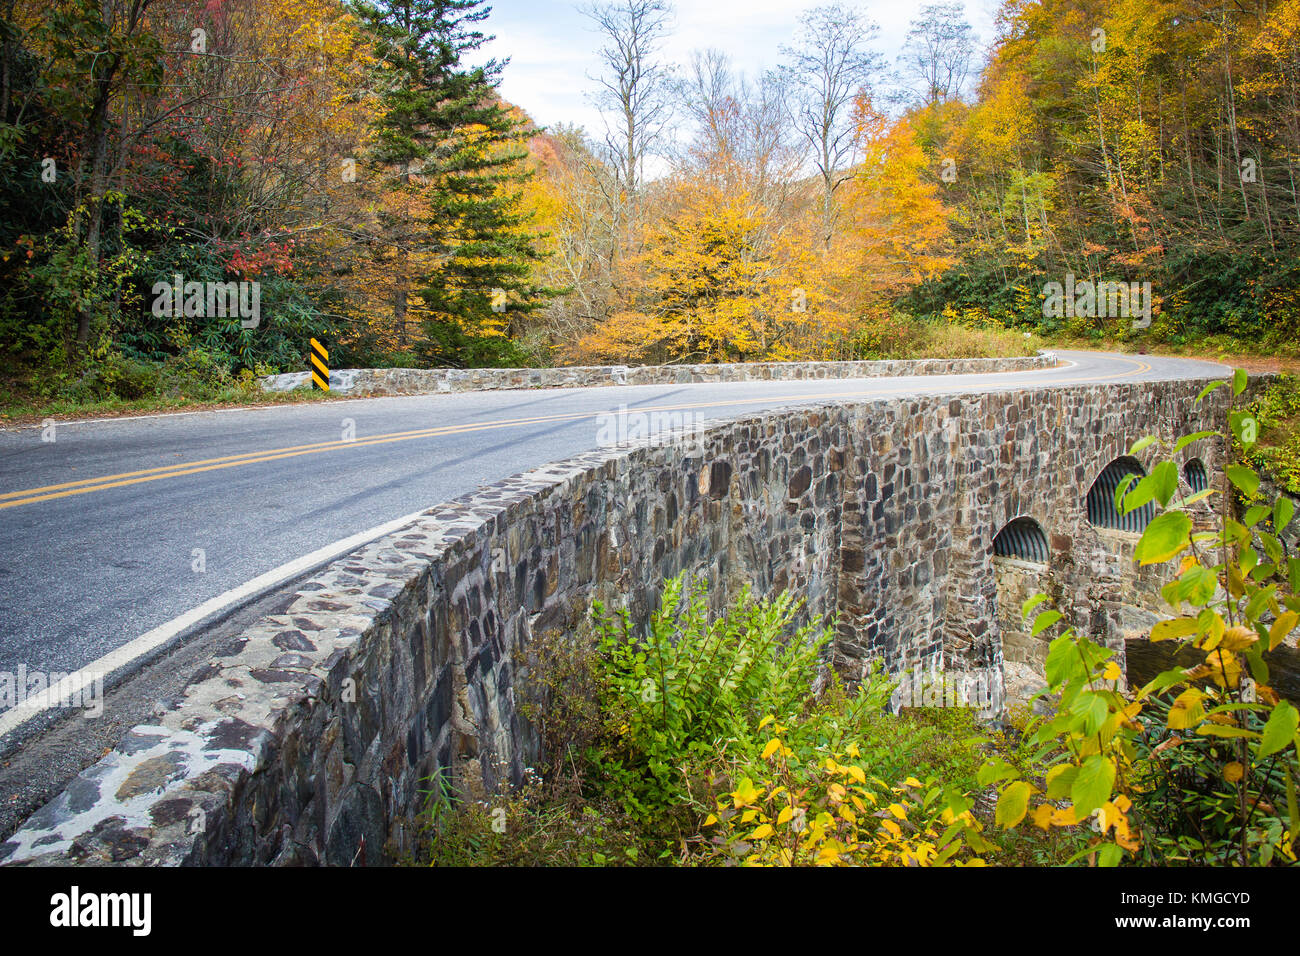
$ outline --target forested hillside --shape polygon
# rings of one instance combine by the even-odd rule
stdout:
[[[310,337],[328,343],[333,366],[705,361],[1004,353],[1038,344],[1025,333],[1184,344],[1215,336],[1255,349],[1294,349],[1300,329],[1297,168],[1300,149],[1300,0],[1007,0],[984,53],[957,3],[920,8],[905,47],[886,57],[866,13],[850,5],[812,9],[762,76],[742,76],[722,50],[703,50],[675,65],[661,55],[672,12],[665,0],[621,0],[587,9],[600,50],[601,75],[584,79],[608,121],[604,129],[539,128],[495,89],[509,62],[484,59],[491,9],[473,0],[206,0],[2,0],[0,13],[0,387],[34,399],[79,402],[160,395],[213,395],[263,372],[303,369]],[[1105,308],[1107,286],[1073,297],[1087,283],[1124,283],[1133,312]]]
[[[978,88],[977,104],[931,108],[915,118],[929,152],[957,157],[958,177],[945,194],[959,265],[915,291],[908,302],[922,312],[969,311],[1001,321],[1080,333],[1104,330],[1099,320],[1044,321],[1038,299],[1043,284],[1071,273],[1080,278],[1151,282],[1156,304],[1150,335],[1182,341],[1212,333],[1294,348],[1300,330],[1297,169],[1300,152],[1300,3],[1132,0],[1110,3],[1041,2],[1007,3],[999,17],[1000,39]]]

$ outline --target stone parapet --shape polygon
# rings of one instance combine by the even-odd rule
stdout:
[[[1055,367],[1058,363],[1053,353],[1044,352],[1024,357],[827,362],[747,363],[652,366],[601,366],[533,369],[404,369],[337,369],[330,372],[330,393],[357,395],[409,395],[504,389],[656,385],[729,382],[825,380],[932,375],[981,374],[1028,371]],[[308,371],[266,376],[258,382],[265,391],[280,392],[311,386]]]

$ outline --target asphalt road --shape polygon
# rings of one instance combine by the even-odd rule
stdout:
[[[321,547],[474,490],[482,484],[598,446],[604,412],[658,410],[709,419],[743,416],[767,408],[845,399],[980,391],[1045,389],[1090,382],[1125,383],[1222,375],[1223,367],[1194,360],[1061,352],[1065,367],[1027,373],[829,381],[505,391],[372,399],[58,424],[49,442],[39,426],[0,431],[0,672],[79,669],[203,603]],[[656,424],[682,424],[666,414]],[[350,422],[355,440],[343,441]]]

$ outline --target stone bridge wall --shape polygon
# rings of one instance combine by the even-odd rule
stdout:
[[[1065,610],[1090,630],[1107,627],[1090,608],[1123,599],[1124,568],[1115,543],[1086,524],[1081,500],[1098,472],[1148,431],[1170,438],[1209,425],[1224,391],[1190,410],[1201,383],[1161,383],[906,399],[780,410],[710,426],[698,440],[593,452],[501,482],[430,512],[409,527],[333,563],[302,588],[290,609],[247,630],[193,677],[183,696],[80,777],[0,846],[0,862],[182,864],[387,862],[410,849],[434,775],[480,775],[486,788],[517,781],[537,755],[538,737],[519,709],[529,682],[529,648],[545,635],[575,635],[594,597],[647,619],[664,578],[685,570],[707,575],[719,605],[749,583],[760,596],[790,588],[807,598],[806,617],[837,625],[832,663],[851,679],[875,656],[896,671],[909,666],[1002,669],[1003,653],[991,552],[993,536],[1009,518],[1030,514],[1048,530],[1056,553],[1052,569]],[[1215,475],[1220,450],[1193,447]]]
[[[1030,357],[804,362],[723,363],[656,366],[589,366],[530,369],[446,369],[332,369],[330,379],[331,391],[344,394],[406,395],[500,389],[613,386],[635,386],[783,380],[791,381],[1018,372],[1056,367],[1058,360],[1052,352],[1041,352]],[[311,387],[309,371],[267,376],[258,381],[264,390],[276,392]]]

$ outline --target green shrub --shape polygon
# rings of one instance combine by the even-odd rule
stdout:
[[[528,769],[523,788],[494,795],[434,788],[420,861],[441,865],[573,865],[730,864],[748,855],[741,835],[751,827],[741,811],[727,837],[704,825],[725,804],[760,781],[766,800],[776,799],[772,734],[781,736],[778,780],[817,806],[831,802],[845,822],[853,813],[833,785],[847,772],[889,791],[883,780],[898,781],[909,794],[927,780],[914,809],[927,830],[959,820],[970,845],[980,845],[968,798],[987,739],[972,710],[910,710],[895,716],[885,710],[894,687],[876,665],[850,690],[821,663],[828,631],[794,625],[800,606],[790,595],[754,602],[747,592],[711,621],[706,582],[678,577],[665,583],[662,605],[638,637],[627,613],[593,605],[593,633],[541,638],[528,649],[527,677],[518,687],[520,710],[541,743],[540,773]],[[939,832],[924,838],[901,837],[885,822],[868,850],[834,850],[832,830],[819,830],[817,851],[783,857],[775,846],[770,862],[908,863],[943,856]],[[965,799],[965,809],[945,811]]]
[[[761,746],[757,724],[768,713],[792,718],[804,708],[819,669],[821,651],[830,637],[825,630],[806,627],[790,632],[800,605],[787,593],[762,604],[750,601],[748,591],[719,618],[710,624],[705,583],[684,584],[680,577],[665,583],[661,609],[652,617],[644,639],[634,636],[627,611],[609,615],[599,603],[594,605],[598,634],[598,687],[607,733],[589,756],[605,792],[616,798],[629,813],[647,823],[670,821],[700,795],[699,786],[711,787],[711,772],[721,757],[752,757]]]
[[[1139,862],[1148,865],[1233,865],[1240,862],[1244,835],[1247,857],[1266,866],[1274,860],[1278,848],[1288,845],[1288,779],[1300,779],[1300,765],[1293,750],[1274,754],[1271,760],[1261,761],[1253,774],[1237,776],[1239,748],[1223,738],[1203,736],[1170,729],[1170,700],[1155,697],[1140,716],[1143,732],[1136,739],[1137,752],[1135,789],[1141,796],[1136,801],[1137,814],[1145,837]],[[1261,714],[1245,711],[1240,725],[1249,732],[1261,735],[1267,723]],[[1251,810],[1249,824],[1243,832],[1239,815],[1242,798]],[[1244,781],[1244,792],[1237,786]]]
[[[1246,454],[1251,463],[1267,471],[1287,490],[1294,494],[1300,494],[1300,376],[1284,375],[1250,403],[1248,410],[1258,421],[1258,444],[1247,450]]]
[[[124,356],[119,353],[111,353],[93,369],[96,397],[103,398],[117,397],[128,400],[141,399],[157,392],[160,379],[160,369],[156,364]]]

